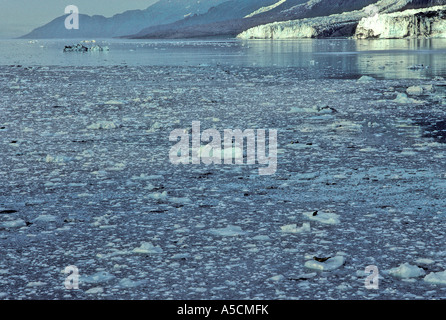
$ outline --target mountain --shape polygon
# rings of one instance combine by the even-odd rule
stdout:
[[[141,30],[147,27],[174,22],[189,16],[199,15],[207,12],[209,9],[227,1],[227,0],[161,0],[144,10],[131,10],[108,18],[98,15],[91,16],[79,14],[79,30],[67,30],[64,23],[66,18],[66,15],[57,18],[45,25],[35,29],[21,38],[31,39],[54,38],[105,38],[122,36],[137,33]]]
[[[207,12],[203,14],[188,17],[182,20],[169,24],[168,23],[157,26],[150,26],[142,30],[138,34],[127,36],[130,38],[174,38],[176,37],[183,38],[189,35],[193,37],[205,35],[214,35],[214,32],[210,30],[206,31],[207,30],[200,31],[202,26],[209,27],[207,26],[215,25],[224,28],[224,25],[230,25],[232,20],[241,20],[241,19],[262,7],[274,4],[278,0],[228,0],[217,6],[213,7]],[[226,32],[220,32],[220,34],[229,34]],[[303,3],[305,0],[301,0]]]
[[[335,37],[340,36],[353,36],[361,19],[368,17],[376,11],[380,13],[389,13],[434,6],[445,5],[446,0],[161,0],[144,10],[132,10],[110,17],[80,15],[80,30],[66,30],[64,24],[65,16],[59,17],[47,24],[35,30],[21,38],[100,38],[119,37],[135,39],[164,38],[185,38],[219,36],[237,36],[244,39],[257,38]]]
[[[181,38],[211,36],[235,36],[243,31],[252,27],[272,22],[328,15],[362,8],[366,5],[377,2],[378,0],[279,0],[270,1],[260,0],[255,1],[247,0],[232,0],[224,3],[214,8],[207,13],[172,23],[159,26],[149,27],[134,35],[128,36],[128,38]]]

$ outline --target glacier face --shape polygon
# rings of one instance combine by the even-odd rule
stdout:
[[[355,37],[360,39],[377,38],[385,39],[400,38],[408,38],[429,37],[446,38],[446,6],[436,6],[430,8],[406,10],[402,12],[398,12],[386,14],[378,14],[372,17],[368,17],[361,19],[356,30]]]
[[[326,17],[320,17],[287,21],[283,22],[278,22],[262,25],[248,29],[237,36],[239,39],[280,39],[303,38],[310,38],[336,36],[344,36],[350,34],[360,19],[365,16],[365,13],[361,11],[354,11],[349,13],[337,14]]]
[[[359,32],[354,32],[361,21],[366,29],[371,28],[378,30],[389,23],[386,19],[387,15],[396,12],[395,17],[399,15],[396,11],[404,10],[407,12],[406,23],[408,28],[419,28],[421,33],[434,34],[438,36],[444,32],[443,13],[434,13],[438,10],[441,10],[442,5],[429,8],[405,10],[408,8],[416,8],[429,6],[433,3],[446,4],[445,0],[437,0],[433,2],[430,0],[381,0],[376,2],[371,1],[361,3],[367,5],[360,9],[324,16],[302,19],[290,20],[282,22],[275,22],[253,27],[239,34],[237,38],[246,39],[279,39],[302,38],[312,38],[335,37],[352,36],[356,34],[361,35],[357,37],[369,37],[368,31]],[[312,0],[303,5],[296,6],[293,10],[311,7],[311,10],[316,14],[321,6],[325,3],[323,0]],[[406,30],[396,30],[399,26],[394,26],[394,38],[404,37],[410,31]],[[350,1],[346,0],[340,0],[337,5],[344,8],[349,8]],[[410,22],[411,16],[418,12],[417,20],[418,26],[413,26],[413,22]],[[430,18],[431,14],[435,14],[436,18]],[[426,14],[422,14],[425,10]]]

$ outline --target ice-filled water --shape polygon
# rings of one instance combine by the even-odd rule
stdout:
[[[380,78],[394,79],[399,78],[429,78],[435,75],[446,76],[446,63],[444,57],[446,53],[446,39],[395,39],[375,40],[323,39],[273,40],[239,40],[235,39],[181,40],[73,40],[0,40],[0,65],[22,64],[27,65],[52,66],[113,66],[117,65],[138,66],[215,66],[294,67],[305,68],[313,77],[326,78],[334,75],[348,77],[360,75],[370,75]],[[85,46],[109,46],[110,52],[89,52],[82,55],[76,52],[61,54],[65,45],[73,45],[81,41],[85,41]]]
[[[314,40],[279,42],[223,40],[159,41],[107,41],[110,52],[62,53],[64,41],[37,41],[0,41],[0,297],[4,299],[444,299],[446,295],[445,197],[446,191],[446,89],[443,41],[419,41],[427,45],[412,48],[413,40],[395,41]],[[223,133],[225,129],[277,129],[277,171],[271,175],[259,175],[259,164],[171,164],[168,154],[175,143],[168,139],[173,129],[191,135],[193,121],[200,121],[202,130],[211,129]],[[366,287],[369,266],[375,266],[379,273],[379,287]],[[63,283],[77,275],[65,270],[78,270],[79,289],[68,289]]]

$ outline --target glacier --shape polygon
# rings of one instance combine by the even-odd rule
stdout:
[[[429,8],[406,10],[402,12],[398,12],[386,14],[378,14],[374,16],[361,19],[356,30],[355,37],[361,39],[379,38],[383,39],[404,38],[434,37],[441,38],[446,38],[446,6],[437,6]]]
[[[356,36],[358,38],[368,38],[370,28],[379,30],[389,23],[389,17],[406,17],[401,19],[405,21],[406,28],[419,28],[421,33],[426,34],[425,29],[429,31],[427,34],[439,35],[444,34],[444,6],[436,6],[424,8],[432,3],[428,1],[420,2],[409,0],[381,0],[366,6],[361,9],[332,14],[327,16],[306,17],[302,19],[298,19],[285,21],[280,21],[259,25],[248,29],[240,33],[236,38],[243,39],[283,39],[306,38],[347,37]],[[394,38],[405,37],[408,31],[407,30],[395,31]],[[324,2],[314,0],[307,3],[303,6],[310,6],[310,3],[322,3]],[[441,0],[433,3],[445,5],[446,3]],[[413,19],[416,19],[415,26],[411,27]],[[398,29],[399,25],[393,28]],[[412,17],[415,13],[416,17]]]

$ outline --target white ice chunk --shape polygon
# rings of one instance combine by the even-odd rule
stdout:
[[[90,289],[85,292],[87,294],[99,294],[104,292],[104,289],[101,287],[95,287]]]
[[[421,103],[423,102],[416,100],[412,98],[410,98],[404,93],[398,93],[396,98],[393,100],[395,103],[404,104]]]
[[[135,253],[150,254],[158,254],[163,252],[162,248],[158,246],[154,246],[152,243],[148,242],[142,242],[140,247],[133,249],[134,254]]]
[[[431,259],[425,258],[419,258],[421,259],[417,259],[415,262],[419,264],[424,264],[426,265],[433,264],[435,261]]]
[[[335,256],[323,262],[321,262],[314,260],[310,260],[305,263],[305,267],[310,269],[322,271],[331,271],[340,268],[345,262],[345,258],[342,256]]]
[[[299,233],[310,232],[311,230],[311,228],[310,223],[303,223],[302,227],[300,227],[298,228],[296,224],[292,224],[283,226],[281,227],[281,231],[285,233]]]
[[[155,200],[163,200],[167,199],[167,191],[165,191],[161,193],[153,193],[149,195],[149,198],[151,198]]]
[[[230,225],[225,228],[215,229],[210,229],[209,232],[215,235],[222,236],[237,236],[246,234],[247,233],[240,228],[242,227]]]
[[[184,197],[182,198],[176,197],[172,197],[168,199],[170,200],[169,201],[173,203],[180,204],[187,204],[193,202],[188,198]]]
[[[142,285],[147,282],[144,280],[134,281],[128,278],[124,278],[119,281],[118,287],[125,288],[134,288]]]
[[[446,271],[442,271],[444,272],[433,272],[429,274],[424,277],[424,281],[428,283],[433,284],[446,285]]]
[[[356,81],[361,82],[371,82],[376,81],[376,79],[370,76],[363,76]]]
[[[97,283],[107,282],[115,278],[115,276],[110,273],[106,271],[101,271],[89,276],[81,276],[79,280],[80,283],[88,283],[92,284]]]
[[[407,87],[406,93],[409,95],[422,95],[424,91],[422,87],[420,86],[412,86],[408,88]]]
[[[17,219],[17,220],[2,222],[4,223],[0,224],[0,229],[5,228],[19,228],[25,226],[27,226],[26,225],[25,221],[21,219]]]
[[[409,263],[405,263],[398,266],[400,267],[393,268],[389,270],[389,274],[395,277],[407,279],[408,278],[413,278],[425,275],[425,271],[423,269],[416,266],[410,265]]]
[[[276,282],[281,281],[286,278],[282,275],[276,275],[272,277],[268,279],[268,280]]]
[[[38,216],[35,220],[34,218],[34,222],[55,222],[57,218],[56,216],[52,215],[42,215]]]
[[[309,219],[313,221],[317,221],[321,223],[328,224],[332,225],[341,223],[340,222],[339,217],[337,214],[328,212],[318,212],[315,216],[313,212],[304,212],[303,215]]]

